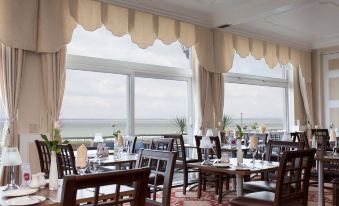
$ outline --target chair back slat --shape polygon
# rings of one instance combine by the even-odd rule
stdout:
[[[304,145],[304,149],[308,149],[310,148],[309,146],[309,142],[307,137],[306,132],[292,132],[290,133],[292,138],[293,142],[302,142]]]
[[[50,167],[51,159],[51,154],[48,145],[43,141],[35,140],[35,142],[37,149],[39,157],[41,172],[45,173],[45,177],[48,178],[49,176]]]
[[[282,156],[278,170],[276,187],[275,196],[275,205],[280,205],[283,203],[285,204],[289,202],[298,201],[302,201],[303,205],[307,206],[308,194],[308,189],[310,177],[311,170],[316,150],[312,149],[310,150],[306,150],[284,151]]]
[[[175,152],[155,150],[140,150],[139,153],[138,159],[136,163],[136,168],[140,168],[145,167],[149,168],[154,176],[153,182],[149,182],[150,191],[152,192],[152,198],[146,200],[147,204],[151,204],[166,206],[170,206],[170,201],[172,184],[174,168],[175,166],[177,153]],[[162,202],[160,203],[156,201],[156,193],[162,189]],[[163,183],[161,187],[159,183]]]
[[[91,206],[102,205],[106,206],[113,205],[121,205],[125,203],[129,203],[134,206],[145,206],[145,203],[148,180],[150,172],[150,169],[146,168],[142,168],[138,169],[134,169],[122,171],[118,171],[96,174],[77,175],[73,175],[65,176],[63,184],[62,192],[61,197],[61,205],[73,206],[77,206],[76,198],[78,190],[84,189],[95,188],[93,195],[93,202],[85,204],[87,206]],[[116,188],[108,191],[115,191],[114,198],[103,200],[99,198],[100,192],[100,188],[104,186],[110,187],[111,186]],[[122,185],[133,185],[134,190],[134,194],[130,197],[121,197],[121,191]]]
[[[220,141],[218,136],[210,136],[210,140],[213,146],[213,147],[209,152],[211,158],[221,158],[221,146]],[[202,154],[204,153],[203,149],[200,149],[200,145],[202,140],[202,136],[195,136],[195,140],[197,149],[197,152],[198,158],[201,162],[202,158]]]
[[[173,138],[154,138],[152,141],[151,145],[151,149],[154,150],[155,150],[172,151],[173,147]]]
[[[72,146],[71,144],[63,144],[57,146],[60,148],[60,152],[61,153],[57,154],[58,160],[59,178],[63,178],[66,175],[70,175],[74,174],[76,175],[78,174],[76,169],[75,158],[75,157]]]

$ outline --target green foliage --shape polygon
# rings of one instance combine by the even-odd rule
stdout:
[[[256,130],[258,126],[258,124],[259,123],[255,122],[251,125],[251,129]]]
[[[233,117],[232,116],[228,114],[224,114],[222,121],[222,126],[221,130],[225,131],[225,129],[231,125],[233,121]]]
[[[239,131],[239,136],[236,138],[241,139],[243,137],[244,133],[243,127],[242,129],[240,125],[236,125],[237,129],[238,133]]]
[[[59,142],[58,139],[60,135],[60,130],[56,128],[54,128],[53,131],[53,139],[51,140],[48,139],[47,135],[43,134],[41,134],[41,136],[44,141],[47,145],[51,151],[56,151],[56,153],[60,153],[60,148],[58,146]],[[62,142],[62,144],[66,144],[70,143],[66,140]]]
[[[116,128],[116,125],[114,124],[112,125],[113,131],[113,135],[115,138],[119,138],[118,137],[121,132],[121,130],[116,130],[115,126]]]
[[[184,134],[185,128],[186,130],[187,122],[186,117],[184,116],[182,117],[177,117],[172,120],[172,123],[173,125],[178,131],[179,132],[182,134]]]

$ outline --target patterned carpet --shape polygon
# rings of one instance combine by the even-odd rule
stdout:
[[[217,199],[217,197],[214,192],[214,190],[212,187],[209,191],[203,192],[202,193],[202,198],[198,201],[197,196],[196,188],[189,192],[185,195],[182,194],[182,189],[180,188],[173,188],[172,191],[171,201],[171,205],[176,206],[213,206],[226,205],[224,206],[230,205],[229,200],[235,197],[235,193],[231,193],[224,197],[223,200],[222,204],[218,204]],[[309,187],[309,206],[316,206],[317,204],[317,187],[313,186]],[[325,206],[331,206],[332,204],[332,190],[330,185],[326,185],[325,192],[324,190],[325,198]]]

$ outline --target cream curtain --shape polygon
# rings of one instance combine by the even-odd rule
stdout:
[[[221,121],[223,115],[224,91],[224,85],[223,74],[210,72],[208,71],[200,65],[195,52],[195,49],[193,49],[192,56],[192,66],[193,76],[195,103],[195,113],[196,117],[195,126],[195,131],[196,133],[200,130],[204,131],[207,128],[214,128],[217,122]]]
[[[299,75],[299,82],[301,94],[307,119],[308,122],[309,120],[312,126],[314,124],[313,109],[312,87],[312,83],[311,81],[307,81],[305,77],[304,78],[305,74],[311,76],[311,54],[309,53],[303,53],[301,57],[301,64],[298,69]],[[309,73],[304,73],[301,71],[306,71]]]
[[[47,119],[48,130],[52,138],[54,122],[59,120],[59,116],[61,108],[64,93],[65,81],[65,73],[66,51],[65,47],[59,51],[55,53],[41,53],[42,75],[44,92],[45,100],[47,111],[48,118]]]
[[[24,62],[24,51],[21,49],[17,49],[11,48],[1,44],[0,57],[0,83],[1,95],[4,106],[6,117],[6,122],[4,128],[3,136],[4,146],[11,147],[18,147],[19,144],[17,128],[17,112],[19,103],[20,83],[21,85],[22,70]],[[7,173],[4,168],[2,168],[1,185],[7,184],[8,178]]]
[[[15,48],[19,48],[39,52],[47,52],[51,53],[59,51],[62,48],[70,41],[73,31],[77,24],[81,25],[85,30],[93,31],[104,25],[113,35],[120,36],[127,34],[131,36],[132,41],[140,47],[145,48],[151,46],[156,39],[160,39],[164,44],[169,44],[175,41],[179,41],[186,47],[195,46],[200,65],[204,67],[206,71],[217,73],[226,73],[232,66],[233,56],[235,51],[243,57],[252,54],[256,59],[265,58],[266,63],[272,68],[279,62],[283,64],[290,62],[297,68],[300,64],[300,58],[302,51],[262,40],[229,33],[214,29],[198,26],[185,22],[136,10],[125,8],[94,0],[59,0],[57,1],[35,0],[24,1],[20,0],[2,0],[0,3],[0,41],[6,45]],[[302,73],[305,80],[309,82],[312,79],[308,72],[308,68],[301,67]]]

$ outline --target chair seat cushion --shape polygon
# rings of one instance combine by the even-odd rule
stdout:
[[[264,191],[260,192],[257,192],[251,193],[238,197],[235,198],[230,201],[231,205],[238,206],[273,206],[274,204],[275,193],[271,192]],[[292,202],[282,203],[282,205],[291,206],[302,206],[302,203],[298,201],[294,201]]]
[[[276,188],[276,183],[271,181],[249,181],[244,183],[243,186],[244,191],[254,192],[261,191],[265,191],[274,192]]]
[[[238,197],[235,198],[230,201],[231,205],[240,206],[259,206],[257,205],[264,206],[273,206],[274,204],[275,193],[269,192],[253,192],[255,193],[251,193]]]

